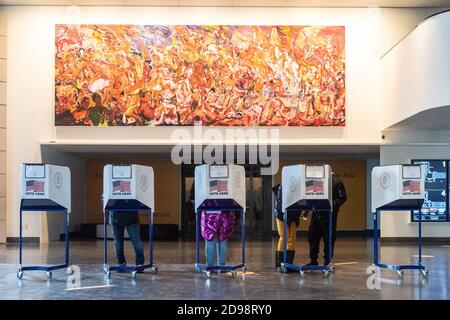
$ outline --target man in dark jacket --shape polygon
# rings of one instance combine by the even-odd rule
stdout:
[[[125,229],[127,230],[129,237],[133,244],[135,253],[135,262],[137,266],[143,265],[145,260],[143,250],[143,246],[140,237],[140,227],[138,213],[137,211],[117,211],[110,215],[110,222],[112,229],[114,240],[115,251],[117,259],[118,264],[122,266],[126,266],[126,262],[124,254],[124,233]]]
[[[309,227],[308,240],[310,247],[310,256],[311,262],[307,265],[318,265],[318,257],[320,249],[320,241],[322,237],[324,241],[324,265],[328,265],[331,261],[328,248],[329,246],[328,238],[329,228],[329,211],[317,211],[312,214]],[[340,207],[345,203],[347,199],[345,187],[342,181],[333,174],[332,177],[332,191],[333,205],[332,228],[332,240],[331,257],[333,257],[334,251],[334,246],[336,238],[337,218]]]

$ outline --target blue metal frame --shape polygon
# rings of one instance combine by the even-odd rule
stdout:
[[[422,215],[421,210],[419,210],[418,233],[418,264],[414,265],[398,265],[384,264],[379,262],[379,247],[378,226],[379,216],[382,210],[379,207],[374,214],[374,265],[380,268],[395,270],[400,272],[400,271],[408,269],[411,270],[423,270],[423,272],[426,272],[426,267],[422,265]],[[412,208],[396,208],[394,209],[385,209],[383,210],[396,211],[408,211]]]
[[[40,206],[36,207],[29,207],[23,208],[22,204],[21,202],[20,211],[20,220],[19,249],[19,266],[18,273],[22,273],[24,271],[45,271],[50,272],[54,270],[61,269],[70,267],[69,266],[69,216],[67,208],[59,207],[60,208]],[[65,220],[64,228],[65,238],[65,258],[63,264],[53,265],[27,266],[23,266],[23,211],[34,212],[39,212],[43,211],[50,212],[63,212]]]
[[[110,274],[110,272],[115,270],[118,271],[134,272],[135,271],[142,271],[149,268],[157,268],[153,263],[153,213],[151,207],[147,210],[143,210],[142,208],[128,208],[124,209],[122,208],[120,209],[108,209],[104,211],[104,264],[103,269],[106,274]],[[108,222],[107,215],[115,212],[119,212],[122,211],[148,211],[149,215],[149,263],[141,266],[122,266],[118,265],[112,266],[108,265],[107,242],[107,228]]]
[[[333,234],[332,229],[332,224],[333,212],[332,208],[328,209],[320,209],[320,211],[328,211],[329,215],[328,234],[328,255],[330,260],[328,265],[322,265],[312,266],[292,264],[287,263],[287,217],[289,209],[284,212],[284,236],[283,261],[282,266],[286,271],[290,269],[290,270],[294,270],[298,271],[302,273],[307,270],[318,271],[328,271],[330,272],[334,270],[332,263],[333,256],[332,241]],[[316,208],[311,208],[313,214],[317,214]]]
[[[195,271],[233,271],[242,268],[244,272],[246,271],[245,252],[245,213],[244,209],[236,210],[236,208],[216,207],[215,208],[211,208],[211,210],[224,211],[241,211],[241,241],[242,245],[241,254],[241,263],[237,265],[231,266],[227,265],[221,266],[216,265],[211,267],[206,264],[200,263],[200,251],[199,246],[200,230],[199,226],[200,222],[199,213],[205,209],[196,210],[196,256]]]

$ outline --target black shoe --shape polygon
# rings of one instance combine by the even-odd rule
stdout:
[[[281,263],[283,262],[284,258],[284,252],[282,251],[276,251],[275,254],[275,266],[277,270],[281,268]]]

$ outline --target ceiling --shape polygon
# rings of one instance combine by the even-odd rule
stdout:
[[[40,150],[44,153],[48,150],[59,152],[74,154],[82,157],[91,159],[98,158],[100,159],[109,157],[112,158],[145,158],[150,156],[156,159],[169,159],[173,145],[160,145],[142,144],[138,145],[100,144],[73,144],[55,143],[49,144],[43,143]],[[317,158],[324,159],[357,159],[378,158],[380,145],[374,144],[330,145],[306,145],[297,144],[293,145],[279,145],[279,155],[284,159],[295,159],[302,158],[313,159]]]
[[[0,0],[0,5],[60,5],[65,6],[69,5],[92,6],[102,5],[123,6],[210,6],[259,7],[366,7],[370,6],[389,7],[450,7],[450,0]]]

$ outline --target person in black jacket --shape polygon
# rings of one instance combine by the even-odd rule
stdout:
[[[320,241],[323,237],[324,245],[324,265],[328,265],[331,261],[328,248],[329,246],[328,238],[329,222],[329,211],[317,211],[312,214],[308,234],[308,240],[310,247],[310,256],[311,262],[307,265],[318,265],[318,257],[320,249]],[[333,257],[334,251],[334,246],[336,238],[337,218],[340,207],[345,203],[347,199],[345,187],[342,181],[333,174],[332,177],[332,196],[333,204],[332,227],[332,239],[331,258]]]
[[[272,190],[275,195],[275,204],[274,213],[276,217],[276,222],[279,238],[276,254],[275,252],[275,265],[276,269],[281,269],[281,263],[284,259],[284,242],[285,236],[287,241],[287,263],[293,264],[294,259],[295,255],[296,235],[297,231],[300,221],[300,212],[290,212],[287,217],[287,235],[284,234],[284,216],[282,210],[282,186],[279,184],[272,188]]]

